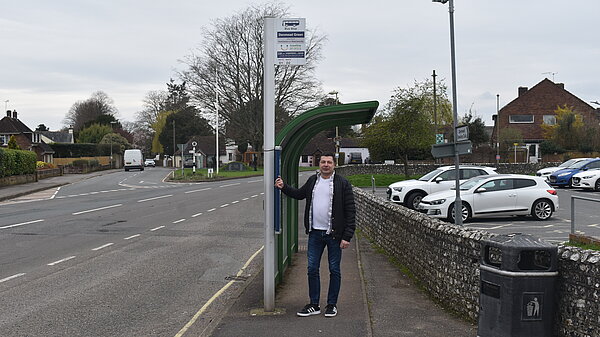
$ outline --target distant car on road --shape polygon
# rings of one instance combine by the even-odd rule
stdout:
[[[548,167],[541,169],[536,172],[536,175],[546,179],[547,180],[549,180],[549,177],[552,173],[561,169],[568,168],[573,165],[581,161],[592,159],[593,158],[574,158],[568,160],[564,162],[558,166],[552,167]]]
[[[594,169],[600,168],[600,158],[595,158],[581,161],[573,165],[568,168],[562,169],[554,172],[550,175],[549,180],[550,185],[554,186],[565,187],[572,187],[572,177],[577,173]]]
[[[443,166],[426,174],[417,180],[407,180],[394,183],[390,185],[387,190],[388,200],[405,206],[411,209],[416,209],[423,197],[429,194],[450,189],[455,186],[455,166]],[[460,181],[463,182],[475,176],[488,175],[496,175],[495,168],[482,166],[469,166],[465,165],[459,167],[460,173]]]
[[[193,158],[187,158],[185,159],[183,164],[185,168],[190,168],[194,166],[194,163]]]
[[[600,169],[591,169],[591,170],[580,172],[573,175],[572,180],[572,187],[577,188],[589,189],[593,189],[596,191],[600,191]]]
[[[462,206],[461,210],[463,222],[474,217],[502,216],[513,215],[531,215],[538,220],[545,220],[550,218],[559,207],[559,201],[556,190],[550,186],[543,178],[524,175],[508,174],[475,177],[460,185]],[[455,190],[450,190],[431,194],[423,198],[419,206],[419,210],[433,217],[446,218],[451,221],[455,221],[455,210],[454,206],[455,196]]]
[[[147,167],[155,167],[155,161],[152,159],[146,159],[144,162],[144,166]]]

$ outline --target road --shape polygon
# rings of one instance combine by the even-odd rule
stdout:
[[[559,209],[549,220],[543,221],[537,221],[530,217],[519,216],[501,217],[479,218],[471,219],[463,225],[469,228],[478,229],[498,234],[519,233],[531,234],[544,239],[550,242],[557,243],[568,241],[568,237],[571,230],[571,196],[576,196],[600,200],[600,193],[588,190],[570,189],[565,189],[559,188],[557,190],[559,198]],[[581,200],[575,200],[575,207],[576,212],[575,223],[575,232],[581,234],[600,238],[600,206],[600,202],[593,202]],[[377,188],[375,194],[380,197],[386,199],[386,188]],[[372,188],[364,188],[369,192]]]
[[[0,336],[153,336],[200,335],[240,289],[246,280],[261,269],[263,237],[262,177],[196,184],[169,184],[162,181],[169,171],[162,168],[151,168],[144,171],[117,172],[89,179],[73,184],[0,203]]]

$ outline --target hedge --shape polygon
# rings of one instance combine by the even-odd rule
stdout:
[[[88,157],[107,156],[111,154],[110,148],[111,148],[110,144],[77,143],[74,144],[70,143],[54,143],[50,144],[51,148],[55,151],[54,156],[56,158],[71,158]],[[120,146],[113,146],[113,153],[119,153]]]
[[[36,169],[37,155],[33,152],[29,151],[5,149],[0,148],[0,177],[4,177],[14,175],[33,174]]]

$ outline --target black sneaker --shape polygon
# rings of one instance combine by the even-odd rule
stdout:
[[[325,317],[335,317],[337,314],[337,310],[336,305],[332,304],[328,304],[326,307],[325,312]]]
[[[307,304],[301,311],[297,312],[297,315],[303,317],[305,317],[313,315],[317,315],[321,313],[320,308],[318,305],[314,304]]]

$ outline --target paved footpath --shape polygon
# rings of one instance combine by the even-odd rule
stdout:
[[[207,335],[216,337],[231,336],[279,336],[286,337],[327,336],[413,336],[434,337],[459,336],[463,337],[476,336],[476,327],[453,316],[441,309],[425,295],[383,255],[375,251],[368,240],[364,238],[354,238],[350,247],[343,252],[342,265],[342,286],[338,307],[339,314],[333,318],[326,318],[322,314],[308,317],[298,317],[295,312],[308,302],[306,267],[306,235],[300,234],[300,252],[294,256],[292,265],[286,273],[284,283],[278,287],[275,304],[277,314],[262,314],[263,296],[263,274],[257,275],[247,286],[219,322],[214,322],[216,327]],[[326,255],[321,266],[322,299],[326,298],[328,277]]]

